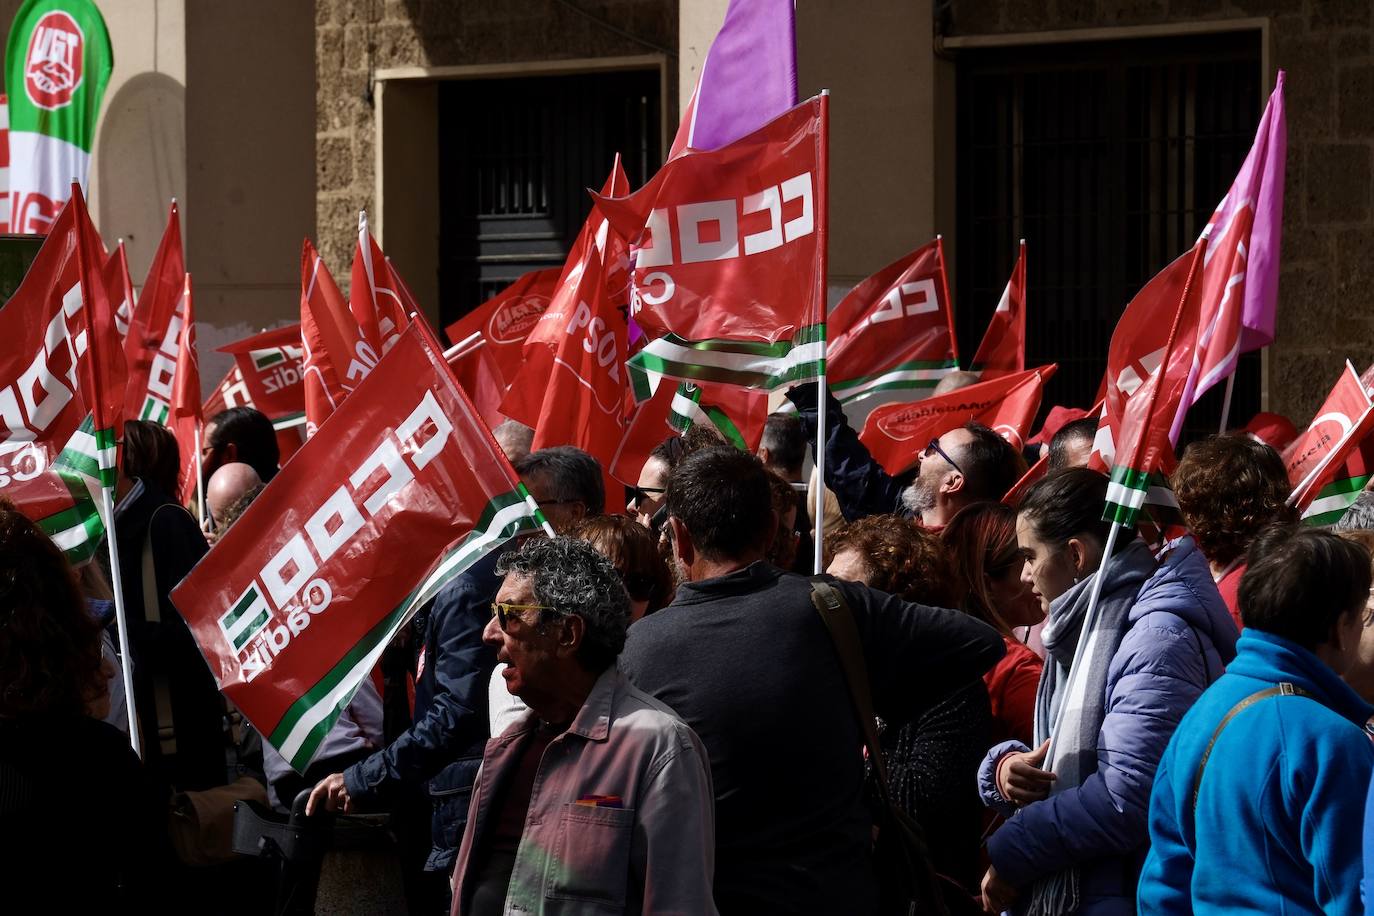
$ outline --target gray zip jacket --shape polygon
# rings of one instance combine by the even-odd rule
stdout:
[[[585,912],[639,914],[716,914],[712,893],[714,865],[714,795],[706,752],[699,738],[670,708],[632,686],[614,666],[601,675],[570,727],[550,743],[539,763],[504,910],[508,914],[560,914]],[[462,914],[472,891],[474,851],[482,846],[502,781],[508,776],[538,724],[534,712],[526,711],[505,733],[487,742],[456,864],[452,914]],[[587,804],[598,797],[602,805]]]

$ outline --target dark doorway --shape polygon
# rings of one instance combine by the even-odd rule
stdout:
[[[1042,414],[1052,405],[1089,407],[1103,375],[1110,335],[1126,303],[1147,280],[1192,245],[1233,180],[1252,143],[1261,111],[1260,35],[1252,32],[960,52],[958,63],[958,175],[957,328],[963,349],[972,354],[1010,274],[1019,237],[1028,239],[1028,366],[1057,361],[1061,369],[1047,387]],[[1230,417],[1232,426],[1244,423],[1260,406],[1259,353],[1241,357]],[[1225,384],[1217,385],[1189,414],[1185,439],[1217,431]]]
[[[600,189],[610,171],[615,153],[619,152],[632,187],[639,187],[661,164],[661,113],[658,71],[623,71],[547,77],[450,81],[439,86],[440,322],[450,323],[528,271],[560,266],[590,209],[587,187]]]

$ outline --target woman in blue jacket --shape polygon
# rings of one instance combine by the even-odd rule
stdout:
[[[1250,549],[1248,567],[1238,591],[1245,628],[1235,661],[1183,719],[1160,764],[1150,808],[1151,852],[1140,881],[1139,902],[1142,913],[1360,913],[1362,811],[1359,792],[1374,771],[1374,746],[1361,728],[1374,710],[1340,678],[1360,662],[1359,644],[1371,585],[1370,557],[1362,547],[1322,530],[1275,529],[1261,535]]]
[[[1118,532],[1116,551],[1107,564],[1094,622],[1085,628],[1090,592],[1100,567],[1111,524],[1102,521],[1108,479],[1093,470],[1071,468],[1031,486],[1018,509],[1018,541],[1027,559],[1024,574],[1049,615],[1043,635],[1047,656],[1037,696],[1034,752],[1019,742],[1006,742],[991,749],[978,775],[983,802],[1013,817],[988,840],[989,869],[983,881],[984,902],[992,910],[1010,909],[1042,916],[1074,912],[1099,916],[1134,913],[1136,880],[1148,846],[1147,811],[1154,771],[1177,722],[1233,656],[1237,633],[1203,557],[1189,538],[1178,544],[1161,564],[1129,528]]]

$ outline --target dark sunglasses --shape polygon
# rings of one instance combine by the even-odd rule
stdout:
[[[963,474],[962,470],[959,466],[939,445],[938,436],[930,441],[922,453],[922,457],[928,457],[932,452],[938,455],[953,467],[958,473]]]
[[[660,496],[666,492],[666,488],[644,487],[633,486],[629,487],[630,493],[630,497],[629,501],[637,510],[644,500]]]

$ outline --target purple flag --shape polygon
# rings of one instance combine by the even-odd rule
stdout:
[[[747,135],[797,105],[794,0],[731,0],[722,25],[704,60],[694,93],[684,112],[668,158],[674,158],[687,148],[714,150]]]
[[[1170,435],[1176,443],[1187,409],[1209,389],[1235,372],[1240,354],[1266,346],[1273,342],[1278,282],[1286,156],[1286,122],[1284,110],[1284,74],[1281,70],[1260,122],[1253,145],[1233,183],[1202,232],[1209,242],[1200,279],[1201,319],[1193,352],[1193,367]]]

